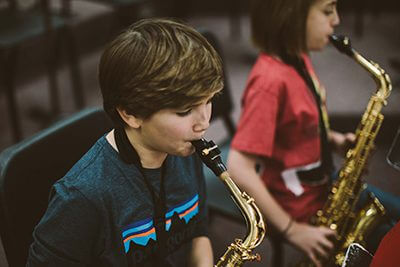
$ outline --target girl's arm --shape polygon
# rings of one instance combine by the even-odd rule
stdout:
[[[317,227],[304,223],[299,223],[293,220],[289,214],[281,208],[279,204],[270,193],[256,171],[256,165],[259,160],[257,156],[241,152],[234,149],[231,149],[228,159],[228,170],[232,178],[239,187],[255,199],[257,205],[264,215],[268,223],[272,224],[279,233],[291,243],[304,252],[314,262],[316,266],[321,266],[317,256],[327,257],[329,249],[332,249],[333,245],[328,237],[335,235],[335,232],[325,227]]]

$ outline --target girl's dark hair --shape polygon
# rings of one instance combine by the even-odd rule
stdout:
[[[255,46],[264,52],[282,57],[298,57],[301,53],[306,52],[306,24],[307,18],[310,8],[316,0],[251,0],[251,24],[252,40]]]

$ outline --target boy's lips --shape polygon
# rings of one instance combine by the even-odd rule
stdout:
[[[201,136],[198,136],[200,137],[196,137],[189,140],[189,142],[191,142],[199,140],[205,137]]]

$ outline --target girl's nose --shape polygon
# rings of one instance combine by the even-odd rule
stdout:
[[[332,25],[335,26],[339,25],[340,21],[340,20],[337,10],[335,10],[334,15],[333,22],[332,20]]]

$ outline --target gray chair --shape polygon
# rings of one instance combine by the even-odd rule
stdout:
[[[17,0],[5,0],[6,6],[0,10],[0,89],[4,90],[6,96],[13,138],[15,142],[22,138],[22,132],[19,119],[19,111],[16,99],[16,84],[18,64],[24,62],[19,56],[21,49],[26,49],[30,47],[33,41],[43,40],[47,50],[46,57],[47,69],[49,80],[49,91],[51,110],[52,115],[57,116],[60,110],[58,95],[57,74],[58,60],[61,48],[64,44],[67,51],[72,80],[75,103],[78,109],[84,107],[84,101],[80,73],[78,63],[78,56],[73,35],[69,26],[67,16],[70,10],[70,0],[62,0],[62,7],[60,11],[56,13],[51,9],[49,0],[36,0],[36,4],[30,8],[24,9],[19,6]]]
[[[149,4],[153,0],[85,0],[88,1],[95,2],[103,4],[108,6],[114,9],[118,29],[124,28],[131,24],[141,17],[141,12],[144,5]]]
[[[206,182],[208,207],[210,212],[210,218],[217,214],[225,217],[240,223],[244,223],[244,219],[239,209],[233,201],[227,188],[211,170],[204,166],[204,173]],[[229,84],[225,74],[225,86],[221,95],[215,99],[213,105],[212,122],[218,119],[222,119],[227,133],[226,138],[218,144],[217,144],[221,152],[220,156],[223,162],[226,163],[229,151],[231,140],[235,132],[235,125],[231,117],[231,114],[233,110],[233,104]],[[278,234],[272,235],[268,231],[267,235],[270,239],[273,251],[272,256],[272,265],[275,267],[279,267],[283,265],[283,241]],[[223,60],[223,55],[222,50],[216,37],[213,33],[205,29],[198,29],[201,34],[207,39],[220,55]],[[226,74],[225,66],[223,66],[225,71]]]
[[[239,210],[232,200],[228,191],[222,182],[215,175],[211,170],[204,166],[204,173],[206,181],[207,191],[207,197],[208,205],[211,217],[215,214],[219,214],[230,218],[237,221],[243,222],[243,218]],[[220,119],[224,124],[226,131],[226,138],[217,144],[221,152],[221,158],[224,163],[226,163],[227,157],[229,151],[230,143],[235,131],[235,125],[231,117],[231,114],[233,110],[233,103],[229,85],[225,75],[225,86],[221,95],[220,95],[214,99],[211,120],[212,123]],[[206,29],[198,29],[199,32],[205,37],[223,59],[222,50],[216,37],[212,32]],[[226,75],[225,66],[223,68]]]
[[[53,183],[64,175],[84,154],[96,141],[100,137],[112,128],[112,123],[101,108],[88,108],[73,115],[45,129],[34,136],[10,147],[0,154],[0,233],[9,267],[16,267],[25,266],[30,245],[33,241],[32,236],[33,229],[44,213],[48,204],[48,197],[50,189]]]

